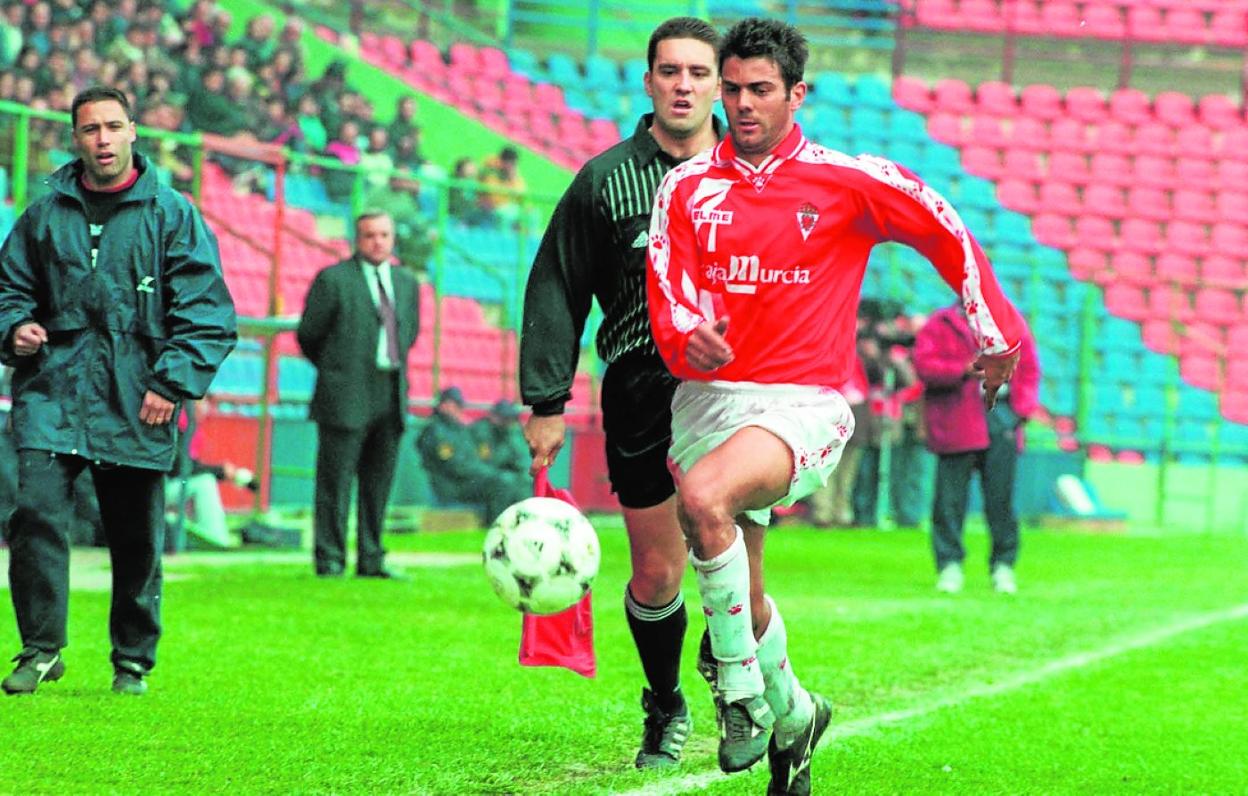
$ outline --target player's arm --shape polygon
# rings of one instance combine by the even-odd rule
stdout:
[[[35,320],[37,309],[37,288],[32,259],[37,256],[38,249],[31,230],[31,212],[27,211],[19,219],[0,249],[0,363],[17,367],[23,358],[35,353],[47,339],[47,332]]]
[[[1011,408],[1022,418],[1030,417],[1040,409],[1039,396],[1039,384],[1041,376],[1040,365],[1034,339],[1029,330],[1025,330],[1020,347],[1018,365],[1010,381]]]
[[[651,328],[658,350],[672,372],[677,373],[690,369],[711,370],[731,360],[731,350],[723,339],[728,319],[716,316],[718,295],[699,290],[700,279],[698,242],[683,194],[679,189],[681,168],[669,172],[660,186],[652,213],[647,256],[647,294]]]
[[[985,401],[991,408],[1000,386],[1010,379],[1018,360],[1018,350],[1025,328],[1024,320],[1003,293],[984,252],[948,202],[911,172],[893,162],[862,156],[859,160],[870,179],[863,182],[864,211],[860,219],[864,231],[880,240],[896,241],[911,246],[932,262],[941,276],[960,296],[971,328],[981,352],[978,363],[984,374]]]
[[[582,169],[557,205],[541,242],[526,284],[520,342],[519,372],[522,401],[534,409],[523,432],[533,458],[532,467],[534,471],[553,462],[565,440],[564,406],[569,399],[580,351],[580,342],[592,301],[594,269],[602,259],[599,249],[608,239],[596,211],[590,172]]]

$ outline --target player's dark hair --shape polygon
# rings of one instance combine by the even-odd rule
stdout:
[[[71,119],[73,127],[76,128],[77,122],[77,112],[80,107],[85,104],[103,101],[115,101],[120,104],[128,121],[133,119],[131,108],[126,95],[118,89],[97,85],[85,89],[77,94],[72,101],[71,108]]]
[[[652,33],[648,43],[647,58],[648,68],[653,69],[659,42],[671,39],[692,39],[706,43],[715,51],[719,49],[720,37],[714,27],[705,21],[694,17],[683,16],[669,19],[659,25]]]
[[[778,20],[754,17],[742,20],[734,25],[725,35],[719,49],[719,65],[721,73],[726,58],[733,57],[744,59],[761,57],[771,59],[779,68],[787,93],[794,85],[803,80],[804,70],[808,56],[807,40],[797,28]]]

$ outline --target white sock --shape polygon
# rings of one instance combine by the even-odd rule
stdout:
[[[757,654],[765,685],[764,695],[776,718],[773,732],[777,746],[782,749],[790,747],[810,723],[814,708],[812,699],[796,678],[787,655],[787,635],[783,621],[771,596],[765,596],[771,611],[771,617],[767,628],[758,642]]]
[[[757,643],[753,634],[750,601],[750,577],[748,556],[740,528],[736,528],[736,538],[726,551],[704,562],[691,553],[690,560],[695,570],[710,636],[713,654],[718,662],[718,687],[727,703],[758,696],[764,692],[764,682],[757,658]]]

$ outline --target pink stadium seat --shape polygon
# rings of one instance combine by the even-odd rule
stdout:
[[[1207,322],[1226,325],[1238,322],[1244,319],[1239,297],[1232,291],[1215,287],[1201,287],[1196,290],[1193,304],[1196,317]]]
[[[1127,189],[1127,208],[1129,215],[1139,218],[1146,218],[1150,221],[1166,221],[1171,215],[1171,208],[1166,192],[1153,187],[1145,186],[1138,186]]]
[[[1174,162],[1170,158],[1147,155],[1142,155],[1135,157],[1132,164],[1133,180],[1136,185],[1164,190],[1173,188],[1175,183]]]
[[[1101,123],[1089,129],[1088,135],[1089,148],[1092,153],[1119,154],[1127,155],[1134,154],[1134,146],[1132,140],[1134,127],[1116,119],[1108,118]]]
[[[1187,322],[1195,316],[1190,300],[1190,293],[1186,288],[1167,284],[1158,283],[1149,288],[1148,305],[1148,313],[1150,318],[1158,320],[1167,320],[1181,322]]]
[[[1082,122],[1095,124],[1100,122],[1108,116],[1108,107],[1104,96],[1099,89],[1091,87],[1075,87],[1068,90],[1065,99],[1065,104],[1067,115]]]
[[[475,74],[481,71],[481,64],[477,47],[469,43],[460,41],[452,44],[449,49],[450,64],[459,68],[469,74]]]
[[[1121,155],[1101,152],[1093,155],[1091,160],[1090,171],[1092,180],[1125,187],[1131,185],[1134,181],[1131,166],[1127,158]]]
[[[937,112],[928,117],[928,123],[927,127],[929,135],[935,140],[956,147],[962,147],[968,140],[968,136],[963,124],[963,116],[952,113]]]
[[[961,19],[961,26],[972,31],[988,33],[999,31],[1003,28],[1003,22],[998,4],[992,0],[961,0],[959,7]]]
[[[1166,42],[1169,38],[1169,34],[1163,21],[1160,9],[1151,5],[1145,5],[1136,3],[1127,9],[1127,32],[1133,40],[1144,42]]]
[[[1075,228],[1074,233],[1078,246],[1110,252],[1118,245],[1114,225],[1110,220],[1098,216],[1082,215],[1075,219]]]
[[[1059,37],[1079,37],[1082,31],[1080,26],[1081,16],[1074,3],[1061,0],[1048,0],[1041,5],[1042,20],[1048,35]]]
[[[1197,158],[1212,159],[1214,150],[1212,135],[1208,127],[1200,126],[1190,126],[1178,130],[1176,136],[1176,151],[1182,156]]]
[[[1229,357],[1248,363],[1248,323],[1240,322],[1229,327],[1227,335],[1227,345]],[[1244,374],[1248,377],[1248,370]]]
[[[1242,162],[1248,162],[1248,127],[1242,126],[1236,126],[1223,131],[1220,139],[1220,143],[1216,150],[1219,157]]]
[[[1220,191],[1217,196],[1216,205],[1217,215],[1221,220],[1236,223],[1248,223],[1248,193],[1243,193],[1236,191]]]
[[[1212,43],[1223,47],[1236,48],[1241,48],[1248,44],[1248,22],[1245,18],[1245,10],[1241,8],[1225,8],[1214,11],[1209,29],[1209,36]]]
[[[412,63],[426,69],[435,69],[440,72],[444,70],[445,62],[439,49],[430,41],[418,39],[412,41],[409,47],[409,54]]]
[[[1179,128],[1194,123],[1196,113],[1192,99],[1189,95],[1174,91],[1161,91],[1154,98],[1154,115],[1157,120],[1172,127]]]
[[[1167,224],[1166,234],[1165,238],[1168,246],[1174,251],[1196,257],[1205,256],[1209,251],[1209,242],[1204,225],[1186,221],[1175,220]]]
[[[1229,372],[1228,375],[1228,391],[1222,393],[1221,400],[1221,409],[1223,416],[1232,421],[1240,423],[1248,423],[1248,393],[1243,392],[1241,388],[1235,391],[1229,391]]]
[[[1135,154],[1151,155],[1163,157],[1172,157],[1175,153],[1175,134],[1171,127],[1161,122],[1145,122],[1136,127],[1131,139],[1131,147]]]
[[[1200,10],[1181,5],[1175,5],[1166,9],[1165,24],[1173,40],[1192,43],[1204,43],[1207,38],[1207,32],[1204,15]]]
[[[1072,152],[1083,154],[1089,151],[1087,126],[1082,122],[1076,119],[1067,117],[1054,120],[1050,126],[1050,133],[1049,138],[1052,147],[1055,151]]]
[[[1083,211],[1083,203],[1080,198],[1077,188],[1072,184],[1051,177],[1040,183],[1038,202],[1039,208],[1046,212],[1074,217],[1078,215]]]
[[[930,112],[935,106],[935,102],[928,84],[924,79],[915,77],[902,75],[895,79],[893,85],[893,96],[897,103],[904,108],[925,114]]]
[[[1034,184],[1029,180],[1007,178],[998,183],[997,191],[998,200],[1003,206],[1021,213],[1032,214],[1038,207]]]
[[[1194,189],[1183,189],[1173,192],[1173,210],[1176,218],[1208,224],[1213,222],[1216,216],[1213,197],[1207,191]]]
[[[1087,185],[1092,179],[1088,161],[1084,155],[1074,152],[1054,151],[1048,159],[1048,175],[1052,178],[1064,180],[1077,185]]]
[[[1248,189],[1248,162],[1226,159],[1215,162],[1216,175],[1212,187],[1219,191],[1219,203],[1225,193],[1236,193]]]
[[[1081,30],[1084,35],[1096,38],[1112,40],[1119,40],[1123,38],[1126,32],[1126,23],[1119,8],[1115,5],[1092,3],[1086,3],[1084,12]]]
[[[971,88],[963,81],[953,78],[944,78],[936,82],[933,91],[933,96],[936,108],[943,111],[962,114],[969,114],[975,110],[975,101]]]
[[[1128,218],[1122,221],[1118,244],[1125,249],[1152,255],[1158,254],[1163,248],[1163,240],[1160,227],[1154,222],[1138,218]]]
[[[1019,103],[1012,85],[999,81],[986,81],[978,86],[975,91],[977,108],[979,113],[1008,118],[1012,117],[1018,113]]]
[[[1212,186],[1216,177],[1216,170],[1213,162],[1204,158],[1180,157],[1175,162],[1175,177],[1177,185],[1189,185]]]
[[[1061,93],[1053,86],[1046,84],[1033,84],[1025,87],[1020,94],[1022,112],[1031,117],[1050,121],[1060,117],[1063,111],[1063,103]]]
[[[1248,277],[1245,273],[1244,260],[1239,257],[1217,253],[1213,253],[1203,259],[1200,266],[1200,278],[1203,283],[1210,286],[1234,289],[1242,289],[1248,286]],[[1248,347],[1243,354],[1248,357]]]
[[[1098,462],[1113,462],[1115,459],[1114,453],[1107,447],[1103,445],[1092,444],[1087,446],[1087,457],[1089,461]]]
[[[1053,213],[1038,213],[1033,219],[1033,234],[1040,243],[1060,249],[1067,249],[1074,245],[1077,240],[1072,232],[1070,221],[1067,216]],[[1087,247],[1107,251],[1112,244],[1112,240],[1106,245],[1097,245]]]
[[[1200,320],[1196,320],[1187,325],[1185,333],[1180,341],[1180,356],[1222,356],[1225,351],[1225,333],[1226,326]],[[1200,296],[1197,295],[1196,302],[1199,307]]]
[[[1111,117],[1130,125],[1136,125],[1152,119],[1152,110],[1148,95],[1138,89],[1132,88],[1119,88],[1112,93],[1109,102],[1109,109]]]
[[[484,46],[478,52],[478,58],[482,75],[500,81],[507,79],[512,73],[508,57],[504,51],[496,47]]]
[[[1234,100],[1230,96],[1223,94],[1211,94],[1200,98],[1198,105],[1198,113],[1201,124],[1217,130],[1226,130],[1243,124],[1243,116]]]
[[[1222,222],[1212,225],[1209,243],[1213,252],[1240,258],[1248,257],[1248,227],[1238,223]]]
[[[971,117],[971,127],[967,143],[972,143],[977,146],[1002,149],[1010,146],[1010,139],[1005,130],[1005,123],[1001,117],[984,113],[980,113]]]
[[[1172,355],[1178,355],[1181,345],[1181,336],[1172,321],[1164,319],[1148,319],[1141,322],[1141,336],[1143,344],[1150,350],[1161,354]]]
[[[1051,146],[1048,126],[1044,121],[1025,116],[1015,116],[1011,121],[1010,128],[1008,133],[1009,145],[1016,148],[1029,149],[1042,152],[1046,152]]]
[[[1153,283],[1154,279],[1152,259],[1136,252],[1121,251],[1111,254],[1111,268],[1101,273],[1101,280],[1106,284],[1121,281],[1127,284],[1142,286],[1147,286]]]
[[[383,35],[380,40],[381,51],[385,61],[394,66],[400,67],[405,66],[408,60],[408,46],[400,37],[393,35]]]
[[[1083,212],[1111,219],[1121,219],[1129,214],[1128,205],[1124,197],[1124,192],[1120,187],[1103,183],[1095,183],[1088,186],[1084,191]]]
[[[1004,4],[1002,11],[1003,18],[1007,31],[1029,36],[1042,35],[1047,33],[1042,15],[1038,6],[1032,2],[1014,2]]]
[[[1113,315],[1130,320],[1141,321],[1149,316],[1147,297],[1144,290],[1140,286],[1121,283],[1109,284],[1105,289],[1104,302],[1107,310]]]
[[[1096,280],[1108,268],[1106,251],[1101,250],[1078,247],[1071,250],[1068,256],[1068,262],[1072,277],[1082,280]]]
[[[959,27],[961,22],[954,0],[925,0],[925,2],[917,4],[917,17],[919,25],[940,29],[951,29]]]
[[[1044,173],[1038,153],[1030,150],[1014,149],[1007,149],[1004,154],[1003,163],[1003,177],[1008,178],[1038,181],[1044,178]]]
[[[1165,252],[1156,258],[1156,279],[1158,283],[1173,284],[1181,285],[1189,288],[1195,285],[1199,279],[1199,273],[1196,259],[1172,252]]]
[[[999,150],[993,147],[981,146],[973,144],[967,146],[963,151],[962,163],[967,172],[986,179],[996,180],[1003,176],[1003,169],[1001,164]]]
[[[1180,357],[1180,374],[1183,379],[1193,386],[1207,390],[1220,391],[1223,383],[1222,364],[1219,358],[1209,355],[1193,355]]]

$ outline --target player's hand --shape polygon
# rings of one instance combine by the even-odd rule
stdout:
[[[145,394],[139,417],[142,422],[153,426],[167,424],[172,418],[175,404],[149,389]]]
[[[29,356],[37,353],[43,344],[47,342],[48,336],[46,331],[38,322],[28,322],[16,328],[13,337],[13,348],[16,355],[23,356]]]
[[[551,465],[565,442],[566,428],[564,418],[561,414],[541,416],[534,414],[525,423],[523,433],[533,458],[530,469],[530,474],[535,475],[542,469]]]
[[[997,394],[1002,385],[1009,381],[1012,376],[1019,361],[1020,353],[1016,351],[1007,355],[997,356],[981,355],[976,362],[976,366],[983,374],[983,385],[985,406],[990,410],[995,406]]]
[[[718,319],[713,323],[705,322],[695,328],[690,335],[686,348],[686,359],[693,368],[704,371],[712,371],[724,366],[733,360],[734,352],[725,340],[724,336],[729,325],[729,318],[725,316]]]

